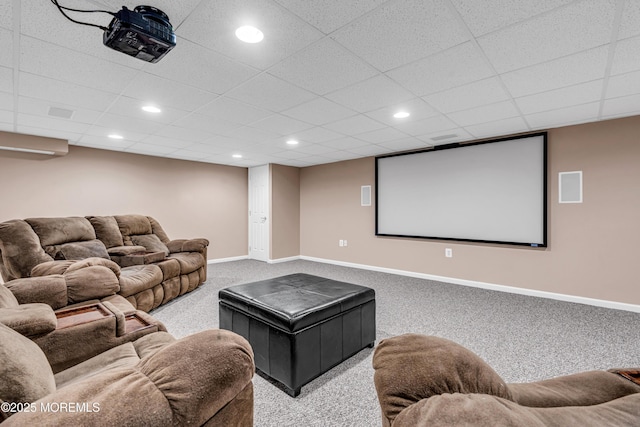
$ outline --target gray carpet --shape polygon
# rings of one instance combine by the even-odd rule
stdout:
[[[152,315],[162,321],[174,336],[180,337],[205,329],[218,327],[218,290],[232,285],[301,272],[372,287],[376,291],[377,313],[377,340],[409,332],[441,336],[456,341],[480,355],[508,382],[527,382],[585,370],[640,366],[640,314],[463,286],[301,260],[277,264],[269,264],[250,260],[209,265],[208,280],[196,290],[152,311]],[[311,426],[380,426],[380,418],[371,365],[373,350],[367,348],[345,362],[303,387],[300,396],[294,399],[260,376],[254,376],[255,396],[255,423],[256,427]]]

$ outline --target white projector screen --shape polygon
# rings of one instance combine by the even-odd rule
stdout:
[[[432,150],[376,157],[376,235],[515,244],[537,247],[546,247],[546,132],[532,135],[467,144],[454,144],[436,147]]]

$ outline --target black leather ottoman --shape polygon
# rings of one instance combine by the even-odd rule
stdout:
[[[376,335],[375,324],[375,290],[366,287],[305,274],[293,274],[287,276],[251,283],[233,286],[219,291],[220,328],[234,331],[247,339],[253,348],[256,368],[262,373],[284,385],[288,394],[295,397],[300,393],[301,387],[366,347],[373,347]]]

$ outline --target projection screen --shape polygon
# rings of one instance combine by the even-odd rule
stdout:
[[[475,143],[438,146],[430,150],[376,157],[376,235],[513,244],[540,247],[546,246],[546,154],[547,136],[545,132],[531,135]]]

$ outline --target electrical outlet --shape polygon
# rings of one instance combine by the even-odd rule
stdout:
[[[347,240],[344,240],[344,245],[342,246],[346,246],[344,247],[348,246]]]
[[[451,248],[445,248],[445,257],[450,258],[453,256],[453,252]]]
[[[342,247],[344,246],[344,240],[339,240],[339,246]]]

